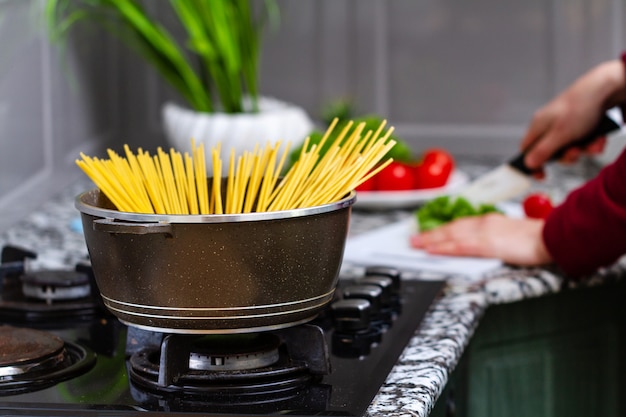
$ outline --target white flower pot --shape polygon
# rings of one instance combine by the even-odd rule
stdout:
[[[221,158],[223,162],[223,175],[227,172],[229,157],[232,148],[238,156],[245,150],[252,151],[257,143],[262,148],[267,142],[274,143],[281,141],[283,150],[286,143],[290,142],[290,149],[294,149],[302,144],[315,126],[303,108],[271,98],[263,97],[259,99],[259,112],[234,114],[220,113],[201,113],[180,106],[170,102],[165,104],[162,110],[163,121],[166,137],[171,147],[180,152],[191,152],[191,143],[192,137],[197,144],[204,143],[206,155],[207,173],[212,174],[212,165],[211,150],[221,143]]]

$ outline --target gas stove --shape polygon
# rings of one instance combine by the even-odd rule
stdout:
[[[87,261],[70,271],[28,271],[28,260],[37,254],[19,248],[4,247],[0,267],[0,414],[5,415],[194,415],[292,415],[359,416],[364,414],[433,301],[443,289],[444,281],[420,280],[419,271],[410,271],[411,279],[405,279],[405,272],[386,266],[364,268],[361,273],[340,278],[334,300],[313,321],[296,326],[250,334],[198,335],[162,333],[124,325],[103,307]]]

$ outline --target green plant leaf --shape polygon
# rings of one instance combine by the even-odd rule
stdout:
[[[266,0],[264,10],[267,14],[255,13],[251,5],[252,0],[170,0],[169,4],[188,36],[183,42],[178,42],[166,27],[148,13],[137,0],[47,0],[45,12],[51,40],[57,42],[65,36],[80,22],[96,23],[136,51],[160,73],[162,77],[175,87],[194,109],[201,111],[215,111],[211,94],[216,93],[225,112],[243,112],[243,96],[250,96],[256,110],[258,94],[258,58],[264,18],[276,19],[278,8],[274,1]]]
[[[147,14],[135,1],[127,0],[110,0],[117,9],[122,18],[127,22],[130,27],[134,28],[143,40],[172,63],[172,66],[177,69],[188,88],[189,93],[193,96],[196,104],[202,111],[210,111],[211,107],[211,102],[200,80],[191,66],[181,51],[180,48],[175,40],[164,27],[148,18]]]

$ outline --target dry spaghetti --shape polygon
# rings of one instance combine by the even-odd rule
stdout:
[[[226,178],[222,177],[223,162],[220,157],[220,146],[211,149],[212,171],[207,179],[204,145],[192,143],[191,154],[182,154],[172,149],[167,153],[159,147],[155,156],[140,148],[135,155],[126,144],[123,157],[108,149],[108,159],[93,158],[81,153],[77,164],[120,211],[154,214],[232,214],[296,209],[330,203],[341,199],[360,184],[373,176],[389,164],[392,160],[381,161],[395,143],[390,137],[393,126],[383,134],[386,122],[382,122],[376,131],[364,131],[365,123],[360,123],[348,134],[354,122],[347,123],[322,156],[320,152],[338,123],[334,120],[324,134],[320,143],[311,145],[307,137],[298,159],[287,172],[281,175],[289,148],[289,144],[280,152],[281,143],[267,144],[261,149],[258,144],[253,150],[237,155],[231,150]]]

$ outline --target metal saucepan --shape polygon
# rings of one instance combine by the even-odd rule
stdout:
[[[118,212],[104,194],[95,188],[78,196],[75,205],[81,214],[85,238],[98,288],[108,309],[122,321],[133,326],[164,332],[185,333],[245,333],[289,327],[311,320],[331,301],[337,282],[347,236],[351,208],[356,198],[354,192],[338,202],[320,206],[286,211],[227,215],[164,215]]]

